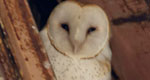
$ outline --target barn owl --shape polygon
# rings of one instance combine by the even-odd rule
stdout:
[[[111,80],[111,63],[110,65],[111,59],[111,51],[109,47],[110,30],[109,25],[108,19],[105,13],[99,6],[95,5],[84,5],[80,3],[73,1],[65,1],[56,6],[56,7],[52,12],[47,23],[46,27],[40,32],[40,36],[41,36],[43,42],[49,57],[51,64],[53,70],[56,78],[56,80]]]

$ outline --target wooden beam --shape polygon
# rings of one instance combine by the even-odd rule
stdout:
[[[36,26],[31,13],[29,7],[27,3],[27,0],[0,0],[0,17],[4,26],[5,31],[8,36],[8,43],[12,52],[12,54],[18,67],[23,80],[52,80],[53,78],[53,74],[51,68],[50,63],[48,59],[47,55],[40,38],[39,33]]]
[[[0,80],[2,79],[3,80],[4,80],[5,77],[5,80],[17,80],[21,79],[21,77],[19,73],[18,69],[14,61],[13,57],[9,48],[8,47],[6,36],[5,34],[4,36],[4,32],[2,28],[2,24],[0,23]]]

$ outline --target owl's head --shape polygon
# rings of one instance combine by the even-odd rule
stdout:
[[[57,50],[61,53],[66,55],[70,57],[83,58],[88,58],[93,57],[99,54],[100,52],[104,47],[108,41],[109,37],[109,23],[107,17],[105,13],[99,6],[93,5],[82,5],[79,3],[72,1],[66,1],[64,2],[63,2],[56,7],[51,14],[47,24],[48,28],[48,36],[52,44],[55,48]]]

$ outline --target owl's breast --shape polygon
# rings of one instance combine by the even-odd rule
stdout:
[[[106,66],[103,66],[105,65],[99,63],[98,61],[94,59],[88,60],[79,60],[70,58],[65,56],[61,54],[56,54],[56,53],[51,57],[50,61],[51,59],[52,66],[54,71],[57,78],[57,80],[111,80],[106,78],[110,78],[110,72],[106,70]]]

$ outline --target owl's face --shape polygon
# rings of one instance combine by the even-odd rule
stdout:
[[[48,23],[48,35],[50,40],[52,44],[55,48],[57,50],[61,53],[65,55],[70,57],[81,58],[88,58],[96,56],[104,47],[107,42],[108,42],[109,36],[109,25],[107,17],[104,12],[101,8],[95,5],[80,5],[79,3],[72,1],[67,1],[63,2],[56,7],[50,16]]]

